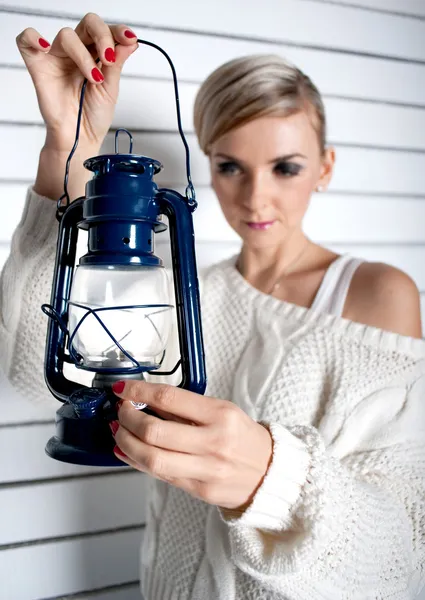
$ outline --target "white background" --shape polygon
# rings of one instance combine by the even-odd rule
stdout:
[[[144,3],[134,0],[118,3],[111,0],[36,0],[14,0],[13,6],[0,1],[0,189],[2,216],[0,220],[0,266],[7,256],[11,236],[20,216],[27,187],[33,182],[44,131],[31,81],[15,45],[16,34],[31,25],[50,41],[62,26],[74,27],[82,15],[92,10],[110,22],[124,22],[140,36],[159,44],[173,57],[179,78],[183,123],[192,152],[192,166],[200,207],[195,214],[198,260],[201,266],[236,252],[239,242],[222,217],[210,187],[207,162],[199,150],[193,133],[192,106],[199,84],[216,66],[233,57],[254,53],[277,53],[295,62],[311,76],[324,95],[329,124],[329,139],[337,148],[337,168],[329,193],[315,196],[305,222],[305,230],[311,238],[335,250],[392,264],[412,275],[422,293],[422,303],[425,310],[425,62],[425,0],[262,0],[260,4],[243,0],[187,0]],[[143,499],[145,480],[139,473],[75,467],[55,462],[44,456],[44,444],[53,431],[53,411],[36,409],[14,395],[3,382],[0,403],[0,599],[27,600],[68,597],[131,600],[137,598],[138,555],[144,520]],[[135,151],[161,160],[166,166],[158,181],[179,189],[184,185],[184,153],[176,128],[173,91],[167,61],[159,54],[144,46],[131,57],[125,68],[113,127],[128,127],[135,134]],[[111,150],[111,136],[104,148]]]

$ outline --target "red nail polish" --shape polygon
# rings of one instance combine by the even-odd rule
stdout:
[[[117,432],[119,427],[119,423],[116,421],[111,421],[109,424],[111,430],[113,435],[115,436],[116,432]]]
[[[135,38],[137,37],[136,34],[135,34],[131,31],[130,30],[126,30],[124,33],[124,35],[128,38],[133,39],[131,38]]]
[[[41,47],[46,48],[50,47],[50,43],[43,39],[44,38],[39,38],[39,40],[38,40]]]
[[[91,72],[93,78],[96,82],[100,82],[104,81],[104,77],[98,68],[93,68]]]
[[[125,386],[125,382],[123,381],[117,381],[112,385],[112,389],[114,393],[119,394],[123,392]]]
[[[120,448],[117,446],[115,446],[113,452],[114,450],[114,453],[125,458],[128,458],[126,454],[122,452]]]
[[[116,60],[115,52],[113,48],[107,48],[105,51],[105,57],[107,61],[114,63]]]

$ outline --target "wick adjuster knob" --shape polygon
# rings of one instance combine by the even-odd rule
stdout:
[[[98,388],[82,388],[72,393],[68,400],[73,406],[76,413],[79,417],[91,417],[95,415],[99,407],[103,405],[106,399],[107,395],[106,391]]]

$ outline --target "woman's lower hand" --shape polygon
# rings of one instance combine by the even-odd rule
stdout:
[[[272,439],[268,430],[252,419],[233,403],[204,396],[171,386],[144,382],[129,381],[116,383],[113,390],[120,399],[117,421],[111,424],[116,443],[115,453],[122,461],[135,468],[173,485],[208,503],[228,509],[242,510],[250,504],[266,473],[272,457]],[[162,419],[144,413],[134,408],[130,401],[147,403]]]

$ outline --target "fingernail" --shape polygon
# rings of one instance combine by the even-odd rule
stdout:
[[[111,421],[109,424],[111,430],[113,435],[115,436],[116,432],[118,431],[119,425],[118,421]]]
[[[135,33],[130,30],[125,30],[124,35],[128,38],[135,38],[137,37]]]
[[[116,60],[115,52],[113,48],[107,48],[105,51],[105,57],[107,61],[114,63]]]
[[[40,38],[38,40],[41,47],[46,48],[50,47],[50,43],[45,40],[46,39]]]
[[[98,68],[93,68],[91,72],[93,78],[96,82],[100,82],[104,81],[104,77]]]
[[[112,385],[112,389],[114,393],[119,394],[123,392],[125,386],[125,382],[123,381],[117,381]]]
[[[113,450],[115,454],[116,454],[125,458],[128,458],[126,454],[122,452],[120,448],[117,446],[115,446]]]

